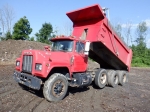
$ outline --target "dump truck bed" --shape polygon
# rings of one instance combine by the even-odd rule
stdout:
[[[73,23],[73,31],[72,35],[82,40],[89,41],[91,42],[89,54],[89,57],[100,64],[101,68],[109,69],[124,70],[130,71],[128,70],[130,70],[132,55],[132,51],[121,39],[111,27],[106,16],[104,14],[101,7],[97,4],[77,10],[70,12],[67,13],[67,15],[71,20]]]

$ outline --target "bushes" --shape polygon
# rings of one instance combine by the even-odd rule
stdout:
[[[138,46],[133,46],[131,47],[133,51],[132,66],[135,67],[150,67],[150,49],[149,49],[146,47],[141,46],[137,45]]]

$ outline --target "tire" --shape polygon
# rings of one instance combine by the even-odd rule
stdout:
[[[117,73],[119,77],[119,85],[124,86],[127,81],[128,83],[128,73],[124,71],[117,71]]]
[[[119,77],[116,71],[112,70],[110,70],[106,73],[108,73],[108,85],[114,88],[114,87],[118,86],[119,81]]]
[[[105,69],[99,69],[96,73],[94,81],[96,85],[97,86],[102,89],[103,88],[106,86],[107,82],[107,73]]]
[[[53,101],[56,102],[62,100],[65,96],[67,92],[68,88],[68,81],[64,75],[59,73],[54,73],[54,74],[50,76],[48,80],[45,82],[43,90],[43,94],[45,98],[49,101]]]

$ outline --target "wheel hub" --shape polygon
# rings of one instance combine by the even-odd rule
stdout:
[[[123,78],[123,83],[127,82],[126,81],[126,75],[124,73]]]
[[[100,78],[101,83],[104,84],[106,81],[106,74],[102,74]]]
[[[58,86],[56,87],[58,92],[61,92],[62,90],[62,88],[63,86],[59,84],[60,85],[56,85]]]
[[[58,97],[60,96],[65,92],[63,91],[65,87],[64,85],[64,82],[59,80],[55,82],[53,86],[53,91],[52,92],[55,97]]]

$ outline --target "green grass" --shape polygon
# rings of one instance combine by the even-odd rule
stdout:
[[[147,65],[143,63],[132,63],[131,66],[134,67],[150,67],[150,65]]]

